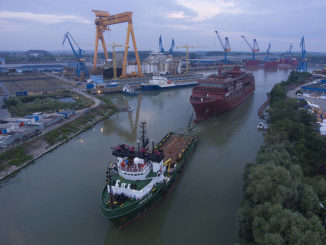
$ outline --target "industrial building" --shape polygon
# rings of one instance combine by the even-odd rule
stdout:
[[[181,67],[182,63],[180,58],[173,57],[172,55],[162,53],[160,52],[154,51],[150,53],[150,54],[142,63],[142,69],[143,73],[158,75],[165,74],[174,74],[181,73]]]
[[[0,70],[7,73],[30,73],[49,72],[54,71],[58,72],[62,72],[67,64],[65,63],[55,63],[27,64],[9,64],[1,63],[0,61]]]
[[[312,94],[318,96],[325,96],[326,98],[326,80],[320,80],[320,82],[309,84],[301,87],[303,93],[306,94]]]
[[[9,118],[3,121],[0,121],[0,147],[5,147],[11,144],[16,143],[20,143],[30,139],[36,136],[40,135],[45,128],[75,115],[75,111],[71,110],[67,110],[56,113],[49,114],[36,112],[31,115],[28,115],[24,117],[13,118]]]

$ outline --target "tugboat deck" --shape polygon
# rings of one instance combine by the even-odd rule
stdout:
[[[164,154],[164,161],[166,161],[171,158],[172,162],[176,163],[178,161],[176,161],[179,155],[183,153],[191,140],[192,137],[190,136],[179,134],[171,134],[168,138],[162,145],[159,150],[163,150]]]

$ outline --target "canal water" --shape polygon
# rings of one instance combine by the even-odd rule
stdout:
[[[186,88],[157,92],[147,92],[138,97],[130,97],[122,95],[111,95],[112,100],[121,105],[131,106],[135,109],[131,113],[121,112],[116,114],[42,157],[6,181],[0,191],[0,244],[8,245],[15,244],[70,244],[134,244],[233,244],[237,242],[235,222],[235,213],[242,200],[242,176],[246,163],[254,160],[257,152],[263,141],[262,134],[256,130],[258,108],[266,99],[266,92],[270,91],[274,84],[288,78],[289,70],[265,71],[261,69],[253,71],[256,82],[255,94],[235,109],[200,123],[192,132],[199,135],[199,142],[184,172],[175,188],[162,203],[140,220],[120,231],[100,214],[100,194],[105,183],[105,174],[107,163],[114,160],[110,147],[123,143],[136,145],[139,134],[139,121],[147,121],[148,137],[157,142],[169,131],[185,133],[193,110],[189,100],[192,88]]]

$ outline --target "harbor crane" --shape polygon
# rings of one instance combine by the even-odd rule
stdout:
[[[169,50],[169,54],[173,55],[173,52],[175,47],[175,43],[173,38],[172,37],[171,46]]]
[[[271,45],[271,43],[269,43],[268,46],[265,56],[264,62],[265,61],[269,60]]]
[[[224,51],[224,60],[221,61],[224,61],[225,64],[230,63],[227,60],[227,55],[231,50],[231,49],[228,37],[225,37],[225,41],[224,44],[220,36],[221,35],[219,35],[217,30],[215,30],[215,32],[222,47]]]
[[[82,53],[86,52],[80,48],[77,43],[69,32],[65,32],[62,44],[63,46],[65,42],[67,39],[72,50],[76,60],[76,77],[80,78],[81,74],[81,70],[83,72],[85,77],[88,77],[88,70],[86,65],[85,64],[85,60],[86,59],[82,58]],[[75,45],[78,50],[78,51],[75,50],[74,45]]]
[[[162,41],[162,37],[160,34],[159,41],[159,52],[164,54],[163,42]]]
[[[307,72],[306,54],[305,43],[304,36],[303,36],[300,43],[301,51],[301,56],[299,64],[297,68],[297,71]]]
[[[286,54],[290,56],[292,53],[292,44],[290,44],[290,46],[286,53]]]
[[[241,36],[244,40],[252,52],[252,60],[255,60],[255,53],[259,52],[259,47],[256,39],[253,39],[253,45],[250,44],[245,37],[246,36]]]
[[[110,30],[109,26],[111,25],[123,23],[128,23],[127,33],[124,56],[123,62],[122,73],[121,77],[126,77],[127,56],[128,52],[129,42],[130,36],[131,34],[133,45],[134,51],[136,59],[138,71],[138,76],[143,76],[141,69],[140,61],[137,49],[134,31],[132,23],[132,12],[125,12],[113,15],[111,15],[106,11],[96,10],[92,10],[95,14],[96,35],[95,38],[94,62],[94,69],[96,69],[98,49],[98,43],[100,39],[102,44],[106,60],[108,56],[106,45],[104,40],[103,31]]]
[[[184,46],[179,46],[175,47],[178,49],[179,48],[185,48],[186,50],[186,73],[188,73],[189,69],[189,49],[192,48],[197,48],[192,46],[186,45],[182,45]]]
[[[116,57],[116,53],[115,48],[118,47],[125,47],[125,45],[124,45],[113,43],[114,44],[110,45],[112,48],[112,54],[113,66],[114,80],[118,79],[117,78],[117,70]],[[129,46],[128,47],[129,49]]]

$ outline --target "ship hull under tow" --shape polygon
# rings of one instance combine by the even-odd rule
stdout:
[[[198,122],[207,119],[207,118],[232,109],[239,105],[251,95],[252,95],[255,89],[255,83],[254,78],[252,74],[241,71],[239,68],[235,68],[234,70],[222,73],[221,71],[218,75],[212,75],[205,79],[199,81],[199,84],[192,90],[192,94],[190,100],[196,114],[195,122]]]
[[[200,101],[196,102],[192,101],[191,103],[194,109],[196,115],[196,119],[195,122],[198,122],[207,119],[207,118],[227,111],[232,109],[236,107],[253,94],[254,90],[249,90],[251,91],[244,91],[243,94],[229,100],[219,99],[221,100],[215,99],[213,99],[209,101]]]

